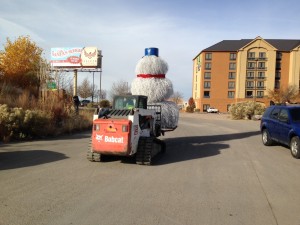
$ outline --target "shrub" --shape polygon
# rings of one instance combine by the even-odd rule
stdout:
[[[196,108],[194,99],[191,97],[188,101],[188,106],[186,108],[186,112],[193,113],[195,108]]]
[[[194,112],[194,108],[190,106],[187,106],[185,110],[186,112],[193,113]]]
[[[83,110],[78,114],[76,113],[74,108],[57,108],[53,111],[45,111],[36,109],[30,110],[29,109],[25,110],[21,108],[10,108],[5,104],[0,105],[0,141],[8,142],[11,140],[25,140],[35,138],[43,138],[49,136],[54,136],[59,135],[63,133],[71,133],[74,131],[79,131],[87,129],[92,127],[93,113],[91,110]]]
[[[94,107],[92,102],[91,102],[87,104],[87,108],[93,108]]]
[[[262,115],[265,110],[265,106],[261,103],[259,103],[251,101],[246,101],[248,102],[243,102],[230,105],[229,112],[231,114],[231,118],[234,119],[250,119],[255,115]]]
[[[0,105],[0,137],[2,141],[7,142],[12,139],[15,140],[28,139],[34,137],[43,137],[48,135],[51,130],[48,129],[52,119],[49,115],[41,111],[24,110],[21,108],[10,108],[6,105]]]
[[[101,100],[100,103],[100,107],[102,108],[106,108],[110,107],[110,102],[108,100],[104,99],[105,100]]]
[[[80,131],[92,128],[94,108],[85,107],[85,110],[79,110],[79,114],[75,109],[72,97],[68,97],[55,92],[50,92],[50,91],[39,97],[38,101],[29,91],[18,88],[2,83],[0,86],[0,141],[8,142],[11,140],[26,140],[36,138],[42,138],[50,136],[56,136],[65,133],[71,133],[75,131]]]

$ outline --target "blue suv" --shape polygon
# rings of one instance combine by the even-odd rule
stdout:
[[[268,107],[262,117],[261,121],[260,128],[262,135],[262,141],[264,145],[269,146],[276,142],[289,146],[293,157],[298,158],[300,157],[300,138],[299,140],[300,134],[300,105],[275,105]]]

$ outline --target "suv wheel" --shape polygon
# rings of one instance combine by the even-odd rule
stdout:
[[[296,136],[292,138],[290,143],[290,147],[291,153],[293,157],[298,159],[300,156],[300,141],[298,136]]]
[[[273,144],[273,143],[272,139],[271,139],[269,134],[267,130],[268,129],[263,129],[262,134],[262,141],[265,146],[269,146]]]

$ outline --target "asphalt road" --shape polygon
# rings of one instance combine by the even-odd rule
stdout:
[[[233,121],[220,114],[181,114],[178,130],[168,133],[163,137],[167,144],[167,152],[155,158],[153,167],[136,165],[132,159],[115,157],[101,163],[89,162],[86,158],[86,154],[90,132],[78,134],[54,140],[39,141],[22,143],[0,144],[0,225],[133,225],[292,225],[300,225],[300,181],[299,177],[300,161],[292,158],[288,148],[281,146],[266,147],[262,145],[259,130],[259,121]]]

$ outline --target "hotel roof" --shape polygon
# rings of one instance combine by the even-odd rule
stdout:
[[[237,51],[255,39],[242,39],[240,40],[224,40],[203,50],[202,52],[213,51]],[[300,40],[279,39],[278,39],[262,39],[267,42],[280,51],[290,51],[294,49],[296,47],[300,45]]]

